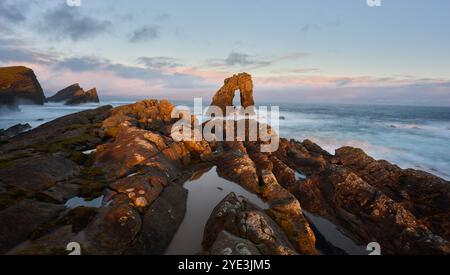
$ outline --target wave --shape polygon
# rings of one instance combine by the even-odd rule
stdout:
[[[315,142],[333,154],[338,147],[349,146],[360,148],[376,159],[384,159],[396,164],[403,168],[412,168],[427,171],[450,180],[450,146],[448,146],[450,139],[450,111],[438,109],[426,109],[386,107],[380,110],[363,107],[341,107],[331,106],[313,107],[309,106],[284,108],[280,106],[280,116],[285,117],[280,122],[280,136],[288,138],[293,138],[299,140],[309,139]],[[44,123],[69,114],[106,105],[119,106],[133,103],[135,101],[116,100],[114,101],[105,101],[100,104],[90,104],[75,106],[66,106],[62,104],[54,103],[37,106],[28,105],[20,106],[20,111],[0,115],[0,128],[7,128],[20,123],[29,123],[32,127],[36,127]]]
[[[424,126],[423,125],[411,124],[406,124],[394,123],[390,125],[391,128],[408,129],[423,129]]]

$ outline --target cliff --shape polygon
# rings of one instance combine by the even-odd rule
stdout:
[[[96,88],[94,88],[88,91],[84,91],[79,84],[74,84],[69,86],[58,92],[55,95],[48,98],[47,99],[48,102],[63,102],[67,105],[76,105],[88,103],[100,103]]]
[[[6,106],[10,108],[14,108],[20,104],[34,104],[43,105],[45,102],[45,97],[42,89],[34,73],[31,69],[24,67],[4,67],[0,69],[0,105]]]

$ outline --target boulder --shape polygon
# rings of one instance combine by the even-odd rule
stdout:
[[[6,161],[2,169],[0,169],[0,179],[3,183],[33,192],[38,192],[46,190],[61,182],[68,181],[70,178],[78,175],[80,171],[79,166],[71,160],[58,155],[33,155],[28,157],[20,158],[20,154],[16,159]]]
[[[135,126],[141,129],[160,132],[169,135],[170,131],[167,133],[166,129],[170,127],[178,119],[172,119],[171,115],[174,108],[175,108],[171,103],[166,100],[145,100],[136,103],[115,108],[114,109],[109,117],[103,121],[102,126],[105,130],[108,136],[115,137],[118,133],[119,128],[124,125],[131,126]]]
[[[95,166],[100,168],[107,172],[109,177],[113,179],[122,177],[127,175],[133,173],[136,166],[154,157],[168,146],[163,142],[156,144],[152,142],[153,134],[152,134],[145,130],[134,127],[127,127],[125,126],[120,128],[119,132],[114,142],[100,146],[97,150],[96,157]]]
[[[204,231],[203,246],[205,252],[216,254],[231,254],[236,252],[236,246],[230,247],[224,247],[224,250],[218,249],[223,247],[223,243],[229,243],[230,240],[225,241],[221,235],[225,231],[232,236],[233,242],[240,239],[246,240],[238,242],[244,245],[239,246],[243,250],[245,249],[256,254],[255,247],[258,249],[259,253],[266,255],[292,255],[297,254],[294,248],[283,231],[262,209],[245,199],[241,200],[233,193],[230,193],[213,211],[208,221]]]
[[[114,142],[107,144],[98,147],[94,166],[106,171],[108,177],[112,179],[122,177],[134,173],[136,169],[144,169],[148,168],[153,169],[159,168],[163,173],[174,176],[181,172],[183,166],[189,164],[190,158],[190,153],[182,143],[174,143],[169,137],[163,136],[157,133],[141,129],[135,127],[121,126]]]
[[[360,149],[345,147],[337,150],[333,162],[340,164],[349,169],[369,184],[375,187],[399,204],[412,213],[417,219],[426,224],[429,229],[435,233],[450,241],[450,182],[444,180],[428,173],[411,169],[404,170],[386,161],[378,161],[369,156]]]
[[[99,144],[103,143],[101,139],[104,135],[101,128],[101,121],[108,117],[112,108],[111,106],[103,106],[96,109],[88,110],[58,118],[33,129],[33,130],[23,133],[9,140],[9,142],[0,146],[0,153],[4,156],[7,154],[20,152],[26,149],[29,150],[33,149],[36,151],[48,153],[55,153],[63,151],[63,149],[76,149],[81,152],[95,148]]]
[[[217,160],[218,168],[217,166],[217,171],[220,176],[228,180],[235,182],[239,184],[248,190],[254,193],[258,194],[260,190],[259,182],[256,168],[254,163],[248,155],[244,146],[242,142],[230,142],[227,146],[227,151],[222,154]]]
[[[1,129],[0,130],[0,141],[5,141],[22,133],[31,129],[32,127],[28,123],[26,124],[18,124],[11,127],[5,130]]]
[[[154,202],[143,217],[143,223],[141,232],[134,243],[126,252],[126,254],[139,255],[161,255],[165,253],[183,220],[186,212],[187,196],[187,190],[176,184],[170,184]]]
[[[413,254],[450,254],[450,247],[448,242],[431,231],[407,209],[387,196],[377,188],[371,185],[349,170],[338,166],[330,166],[327,170],[304,181],[301,185],[300,200],[303,206],[311,212],[327,219],[347,230],[352,238],[361,244],[365,245],[371,242],[379,242],[383,249],[382,254],[399,254],[404,255]]]
[[[126,204],[121,204],[123,205],[105,207],[100,209],[100,212],[96,218],[82,231],[73,239],[75,241],[80,243],[85,254],[92,255],[121,255],[131,244],[141,229],[142,222],[139,213],[132,207]]]
[[[221,231],[218,236],[216,240],[210,249],[208,253],[210,255],[227,255],[227,256],[231,255],[240,256],[261,255],[261,254],[255,244],[245,239],[237,237],[238,236],[233,235],[226,231]]]
[[[72,225],[67,225],[62,227],[61,227],[50,233],[36,240],[27,240],[8,252],[9,255],[66,255],[70,253],[70,252],[66,250],[67,246],[75,235],[72,231]]]
[[[5,253],[22,242],[27,240],[32,232],[42,225],[56,217],[58,213],[64,210],[64,206],[40,202],[33,200],[26,199],[19,202],[15,205],[0,212],[0,255]]]
[[[17,105],[24,104],[30,104],[43,105],[45,102],[45,98],[42,87],[40,85],[32,69],[24,67],[4,67],[0,69],[0,106],[5,106],[9,108],[16,108]]]
[[[144,209],[150,206],[159,196],[163,190],[165,186],[164,182],[158,179],[154,176],[150,177],[138,175],[122,179],[111,185],[110,184],[110,189],[114,190],[119,194],[124,194],[130,200],[134,207],[141,209]]]
[[[94,88],[88,91],[84,91],[79,84],[74,84],[58,92],[55,95],[48,98],[47,99],[48,102],[63,102],[67,105],[77,105],[87,103],[99,103],[99,98],[96,89]]]
[[[316,245],[316,238],[306,219],[303,214],[299,201],[287,190],[279,184],[275,176],[271,171],[263,170],[261,173],[262,183],[263,187],[260,196],[263,198],[269,203],[270,207],[267,212],[278,225],[280,226],[296,249],[300,254],[307,255],[313,255],[317,254]]]

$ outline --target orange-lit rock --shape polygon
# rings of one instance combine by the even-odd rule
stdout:
[[[211,106],[216,106],[222,109],[224,115],[226,111],[227,106],[233,106],[233,100],[235,96],[235,92],[238,90],[240,91],[241,101],[241,105],[245,108],[249,107],[254,106],[253,91],[253,83],[251,75],[246,73],[243,73],[232,76],[224,81],[224,85],[215,95],[212,100]]]

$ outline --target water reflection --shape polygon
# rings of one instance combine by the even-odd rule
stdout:
[[[187,212],[185,218],[166,253],[168,255],[193,255],[202,251],[202,244],[204,228],[213,210],[229,193],[234,192],[236,195],[245,197],[251,202],[264,209],[268,209],[268,205],[261,200],[258,196],[248,191],[237,184],[219,177],[216,171],[216,166],[197,172],[184,186],[189,192],[187,204]]]
[[[85,207],[100,208],[102,205],[102,203],[104,196],[101,196],[101,197],[94,199],[89,200],[79,197],[75,197],[67,201],[65,205],[67,208],[72,209],[79,207]]]

